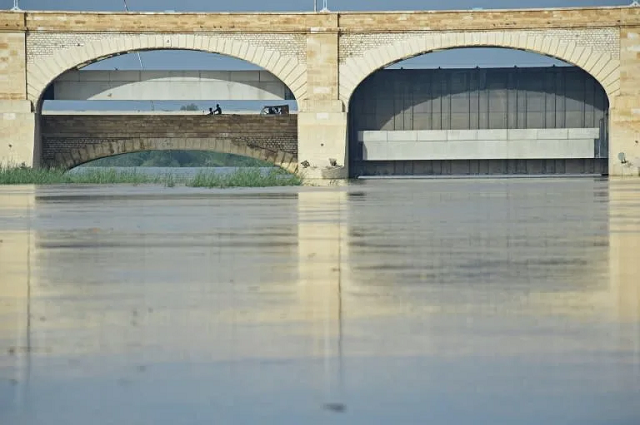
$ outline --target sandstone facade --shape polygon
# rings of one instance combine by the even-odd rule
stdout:
[[[401,60],[432,51],[470,46],[503,47],[530,51],[554,57],[583,68],[601,83],[608,95],[611,107],[610,174],[637,174],[640,163],[640,148],[636,142],[640,137],[640,80],[640,8],[631,6],[558,9],[356,13],[96,13],[66,12],[0,12],[0,161],[38,165],[42,158],[39,109],[42,92],[61,73],[115,55],[138,50],[184,49],[218,53],[246,60],[270,71],[290,87],[299,103],[298,140],[298,161],[309,165],[303,171],[313,178],[325,176],[330,159],[335,159],[342,168],[330,170],[332,176],[346,176],[347,156],[347,117],[349,100],[357,85],[374,71]],[[631,160],[624,164],[616,158],[621,151]]]

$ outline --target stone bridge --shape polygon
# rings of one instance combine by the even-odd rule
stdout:
[[[297,171],[297,117],[293,115],[265,116],[255,115],[223,115],[217,116],[199,115],[43,115],[42,120],[42,161],[45,166],[71,168],[98,158],[134,152],[154,150],[195,150],[212,151],[246,156],[272,163],[291,172]]]
[[[0,161],[40,165],[44,149],[40,135],[40,110],[44,91],[60,74],[109,57],[130,52],[165,49],[179,49],[218,53],[245,60],[266,69],[287,85],[298,102],[298,162],[310,165],[304,171],[310,177],[321,177],[331,158],[337,158],[343,177],[347,172],[347,118],[351,96],[362,81],[373,72],[399,61],[433,51],[466,47],[501,47],[529,51],[559,59],[581,68],[594,77],[605,90],[610,104],[610,175],[621,175],[632,165],[636,171],[640,164],[622,164],[617,158],[620,151],[630,158],[640,158],[640,72],[640,7],[627,6],[544,9],[390,12],[286,13],[144,13],[80,12],[0,12]]]

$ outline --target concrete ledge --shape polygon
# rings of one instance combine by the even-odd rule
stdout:
[[[363,144],[363,160],[444,160],[501,159],[594,158],[594,141],[598,139],[600,129],[594,128],[586,129],[536,129],[514,130],[448,130],[426,131],[367,131],[359,132],[358,137]],[[544,136],[538,139],[532,135]],[[569,138],[569,135],[582,137]],[[519,139],[513,136],[524,136]]]
[[[388,143],[384,142],[367,142],[363,147],[363,159],[368,160],[376,160],[389,157],[388,150]]]
[[[537,135],[536,139],[548,139],[553,140],[564,139],[568,139],[568,134],[569,128],[563,128],[561,129],[540,129],[536,130]]]
[[[504,129],[494,129],[490,130],[477,130],[477,135],[476,140],[494,141],[503,140],[508,140],[508,131],[510,130]]]
[[[507,135],[508,140],[516,139],[525,140],[533,140],[537,139],[537,129],[509,129],[508,132],[508,137]]]
[[[420,130],[416,131],[417,135],[417,141],[421,142],[438,141],[447,140],[447,130]]]
[[[388,140],[387,131],[364,131],[359,133],[359,141],[368,142],[379,142],[383,141],[385,142]]]
[[[593,158],[593,140],[576,140],[572,141],[560,140],[545,140],[543,141],[525,141],[514,143],[503,141],[491,141],[479,142],[461,141],[424,143],[402,142],[389,143],[383,142],[367,142],[363,148],[363,160],[368,161],[393,160],[461,160],[484,159],[552,159],[561,158],[566,159]]]
[[[492,129],[470,130],[429,130],[365,131],[358,132],[358,142],[377,141],[400,142],[411,141],[490,141],[523,140],[563,140],[591,138],[596,140],[599,136],[599,128],[562,128],[560,129]]]
[[[417,141],[417,131],[388,131],[387,134],[387,140],[390,142],[406,142],[404,141],[412,142]]]
[[[597,128],[569,128],[568,131],[568,139],[584,139],[589,138],[598,139],[600,135],[600,130]]]
[[[477,140],[478,136],[478,130],[447,130],[447,140],[455,141],[470,140]]]

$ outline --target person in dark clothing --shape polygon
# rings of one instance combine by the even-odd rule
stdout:
[[[209,108],[209,113],[206,115],[214,115],[214,111],[213,108]]]
[[[220,115],[222,114],[222,110],[219,104],[216,104],[216,107],[214,111],[213,112],[214,115]]]

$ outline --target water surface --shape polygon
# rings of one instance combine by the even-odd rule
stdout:
[[[0,186],[0,424],[109,424],[312,423],[587,424],[640,424],[640,181],[591,179],[484,179],[480,180],[370,180],[343,187],[203,190],[183,187],[139,186]]]

